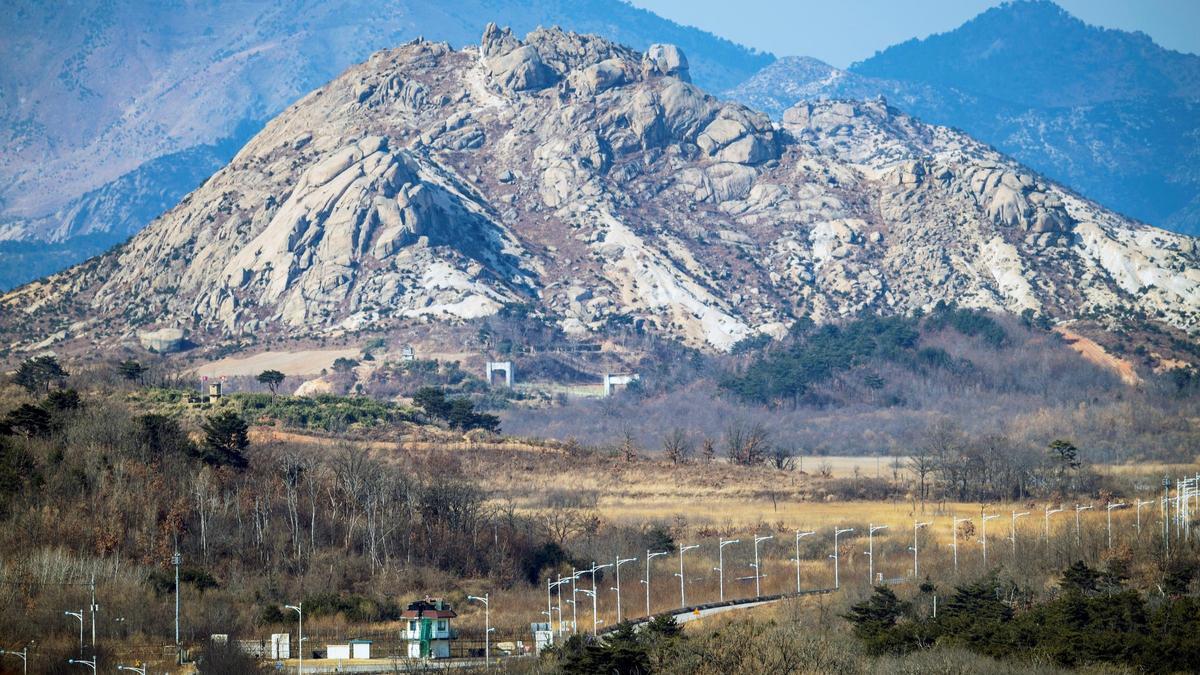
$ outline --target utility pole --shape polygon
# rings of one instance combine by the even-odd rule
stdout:
[[[987,541],[986,524],[988,520],[994,519],[1000,517],[999,514],[989,515],[981,512],[981,525],[982,547],[983,562],[986,570],[988,563],[988,556]]]
[[[93,652],[93,660],[96,660],[96,612],[98,608],[95,596],[95,574],[93,570],[90,583],[91,595],[90,613],[91,623],[91,644]]]
[[[684,567],[684,553],[689,550],[694,549],[699,547],[699,545],[686,545],[679,543],[679,557],[680,571],[677,576],[680,578],[681,608],[687,607],[686,602]]]
[[[953,562],[953,567],[955,575],[957,576],[959,571],[957,535],[957,527],[959,523],[966,522],[970,522],[970,518],[956,518],[952,517],[952,540]]]
[[[914,544],[911,548],[913,552],[914,568],[914,579],[919,579],[919,539],[918,535],[921,528],[926,527],[931,523],[928,522],[914,522]]]
[[[869,523],[868,533],[869,537],[869,549],[867,553],[869,560],[869,572],[868,577],[869,585],[875,584],[875,577],[874,568],[875,562],[873,544],[873,536],[876,531],[887,529],[887,525],[876,526]]]
[[[723,572],[724,568],[723,559],[723,550],[725,546],[739,543],[740,540],[725,540],[719,538],[719,565],[716,569],[719,573],[719,597],[722,602],[725,600],[724,591],[724,579]]]
[[[1012,551],[1014,559],[1015,560],[1017,553],[1016,522],[1018,518],[1029,515],[1029,512],[1020,512],[1012,511],[1012,519],[1010,533],[1010,537],[1012,545]]]
[[[1111,552],[1112,546],[1112,524],[1111,513],[1114,508],[1120,508],[1127,505],[1124,503],[1117,503],[1113,504],[1111,503],[1106,505],[1107,519],[1107,547]]]
[[[621,598],[620,566],[625,563],[632,562],[636,562],[636,558],[623,559],[618,556],[615,561],[614,566],[616,585],[614,589],[616,592],[617,620],[618,624],[623,620]]]
[[[645,595],[646,615],[648,620],[651,616],[651,593],[650,580],[651,562],[654,557],[669,555],[667,551],[657,552],[652,552],[647,548],[646,555],[645,578],[642,582],[645,586]]]
[[[182,652],[180,638],[180,591],[179,584],[181,557],[178,546],[178,537],[176,533],[174,538],[175,542],[174,551],[171,561],[174,568],[175,578],[175,643],[177,654],[177,664],[182,664]]]
[[[835,589],[840,589],[840,560],[838,543],[838,539],[841,534],[853,532],[855,528],[848,528],[842,529],[835,526],[834,531],[833,543],[834,553],[830,556],[834,561],[835,583]]]
[[[800,566],[801,562],[800,557],[800,539],[805,536],[809,536],[816,533],[813,531],[804,531],[806,532],[797,531],[795,534],[795,558],[794,560],[796,568],[796,592],[800,593],[801,589]]]

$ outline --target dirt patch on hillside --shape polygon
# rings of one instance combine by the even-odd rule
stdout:
[[[1053,329],[1060,334],[1067,342],[1070,347],[1077,352],[1085,359],[1097,365],[1116,373],[1127,386],[1138,386],[1142,382],[1133,365],[1128,361],[1115,356],[1107,352],[1104,348],[1094,341],[1062,326],[1058,326]]]

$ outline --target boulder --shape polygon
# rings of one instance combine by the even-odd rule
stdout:
[[[625,84],[628,80],[624,62],[615,58],[605,60],[587,67],[582,70],[572,73],[571,82],[574,89],[591,94],[598,93],[613,87]]]
[[[489,23],[484,32],[481,42],[481,54],[485,67],[496,83],[502,88],[512,92],[541,89],[551,85],[558,79],[558,74],[544,63],[537,49],[529,45],[524,45],[512,35],[508,28],[500,29],[493,23]]]
[[[683,51],[673,44],[653,44],[647,50],[642,59],[642,71],[644,76],[671,76],[687,82],[691,82],[690,77],[688,63]]]

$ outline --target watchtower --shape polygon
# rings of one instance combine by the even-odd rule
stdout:
[[[410,603],[401,616],[405,623],[401,633],[401,638],[407,641],[407,654],[409,658],[448,658],[450,654],[450,641],[457,638],[457,633],[450,625],[450,620],[457,616],[450,605],[440,598],[426,598]]]

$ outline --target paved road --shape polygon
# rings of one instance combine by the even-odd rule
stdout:
[[[835,589],[827,588],[755,597],[696,605],[684,608],[678,608],[655,614],[652,618],[663,616],[672,616],[681,623],[724,612],[770,604],[784,599],[833,593]],[[647,621],[646,616],[628,620],[636,626],[644,625]],[[611,626],[600,630],[602,634],[611,631],[615,628]]]

